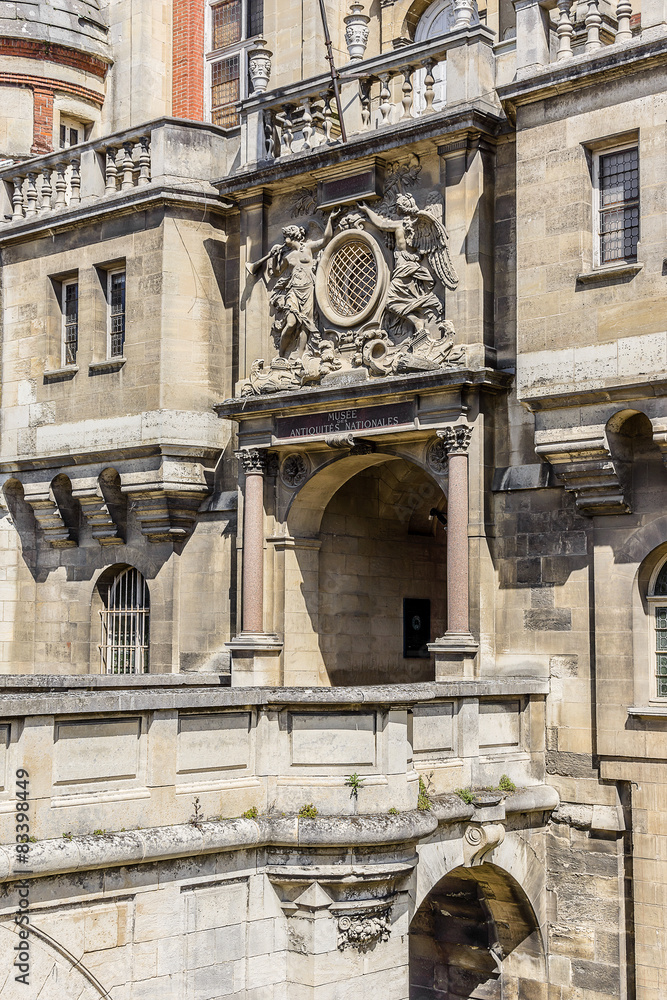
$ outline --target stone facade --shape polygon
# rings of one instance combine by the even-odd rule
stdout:
[[[667,9],[663,1],[572,4],[441,2],[326,3],[342,116],[328,75],[318,3],[121,0],[112,3],[0,4],[0,289],[2,397],[0,451],[0,990],[11,1000],[164,1000],[345,1000],[362,992],[395,1000],[664,1000],[665,978],[667,619],[665,220]]]

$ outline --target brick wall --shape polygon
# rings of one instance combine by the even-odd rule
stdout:
[[[174,0],[173,9],[173,73],[172,112],[174,116],[200,121],[204,120],[204,31],[205,9],[204,0]]]
[[[43,60],[77,69],[104,79],[109,68],[107,63],[93,56],[85,54],[61,45],[57,45],[25,39],[0,38],[0,55]]]
[[[30,153],[37,154],[49,152],[53,149],[53,90],[48,88],[33,87],[34,99],[33,142]]]

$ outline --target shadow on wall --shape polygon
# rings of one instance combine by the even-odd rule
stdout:
[[[458,867],[438,882],[425,899],[414,916],[410,928],[410,1000],[433,1000],[437,997],[447,997],[453,1000],[482,996],[488,1000],[498,1000],[508,992],[509,980],[525,978],[532,984],[531,996],[539,997],[539,978],[544,978],[545,969],[543,945],[536,917],[524,889],[505,871],[489,863],[470,868]]]

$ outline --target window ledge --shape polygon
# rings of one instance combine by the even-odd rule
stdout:
[[[642,706],[633,706],[628,708],[627,712],[629,716],[638,717],[667,717],[667,704],[661,705]]]
[[[127,359],[124,357],[118,357],[90,363],[89,368],[89,374],[96,374],[108,372],[114,372],[120,370],[125,364]]]
[[[576,279],[577,283],[589,284],[603,281],[610,278],[616,278],[633,277],[643,269],[643,262],[620,262],[622,263],[595,268],[590,271],[579,273]]]
[[[74,377],[79,370],[79,365],[67,365],[62,367],[54,369],[48,369],[44,371],[43,376],[45,381],[70,379]]]

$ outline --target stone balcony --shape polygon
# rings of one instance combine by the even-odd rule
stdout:
[[[355,817],[417,819],[420,775],[434,803],[433,823],[450,814],[452,803],[436,804],[459,787],[494,787],[505,773],[528,800],[544,781],[544,703],[549,681],[525,677],[347,688],[223,688],[217,675],[191,676],[5,677],[1,728],[4,788],[0,793],[0,844],[14,842],[14,774],[19,767],[29,771],[33,834],[39,842],[92,834],[97,830],[112,833],[204,821],[225,821],[254,808],[261,819],[296,818],[301,807],[312,802],[322,823],[355,822]],[[456,796],[451,802],[467,817],[474,808]],[[358,795],[352,794],[348,779],[352,773],[360,776]]]
[[[72,223],[103,211],[121,211],[125,203],[149,199],[165,189],[185,195],[188,191],[217,201],[217,192],[210,186],[210,178],[232,167],[238,141],[230,140],[228,131],[212,125],[161,117],[140,127],[11,164],[0,169],[0,241],[19,231],[24,234],[65,221]]]

